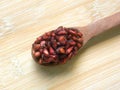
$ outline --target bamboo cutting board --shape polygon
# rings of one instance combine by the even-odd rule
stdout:
[[[66,64],[53,67],[47,67],[36,64],[33,60],[31,56],[31,46],[36,37],[48,31],[56,28],[61,25],[66,27],[77,26],[84,26],[90,23],[100,19],[111,15],[120,11],[120,0],[1,0],[0,3],[0,90],[120,90],[120,26],[114,28],[109,31],[104,33],[89,41],[85,47],[79,52],[77,56],[73,58]]]

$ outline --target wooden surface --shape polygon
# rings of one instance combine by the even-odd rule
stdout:
[[[38,36],[61,25],[68,27],[75,26],[84,26],[101,18],[109,16],[115,13],[120,11],[120,0],[1,0],[0,3],[0,90],[120,90],[120,26],[114,28],[109,31],[104,33],[89,41],[85,47],[79,52],[77,56],[73,58],[66,64],[53,67],[46,67],[36,64],[33,60],[31,56],[31,45],[35,39]]]

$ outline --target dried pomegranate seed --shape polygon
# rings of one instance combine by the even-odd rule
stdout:
[[[49,49],[50,54],[55,54],[55,52],[53,48],[51,46]]]
[[[71,47],[66,50],[66,53],[68,54],[73,50],[73,46]]]
[[[57,50],[58,53],[64,54],[65,52],[64,47],[59,47]]]
[[[59,35],[64,35],[68,33],[64,30],[62,30],[57,33]]]
[[[56,31],[57,32],[58,32],[64,29],[63,26],[59,26]]]
[[[83,42],[83,39],[81,38],[80,37],[77,41],[81,43]]]
[[[52,34],[49,32],[47,32],[46,35],[49,36]]]
[[[35,52],[35,54],[34,54],[37,59],[40,55],[40,52]]]
[[[44,49],[43,52],[47,57],[49,54],[48,50],[46,49]]]
[[[72,52],[68,55],[68,59],[70,59],[72,57],[73,53]]]
[[[44,36],[43,34],[43,39],[46,40],[50,38],[45,34]]]
[[[72,30],[69,30],[69,34],[70,32],[71,34],[76,36],[77,34],[77,32]]]
[[[77,43],[78,48],[81,48],[82,45],[79,43]]]
[[[45,41],[41,41],[40,46],[45,46],[46,41],[45,43]]]
[[[52,42],[52,46],[55,50],[57,48],[57,44],[56,40],[50,42]]]
[[[54,38],[55,34],[53,31],[51,34]]]
[[[35,50],[39,50],[40,48],[40,44],[34,44],[34,48]]]
[[[42,39],[41,35],[40,37],[37,38],[38,41],[41,41]]]
[[[72,40],[69,40],[69,44],[72,45],[76,45],[76,42]]]
[[[60,36],[59,38],[58,36],[58,41],[62,44],[66,44],[66,38],[64,36]]]
[[[35,44],[39,44],[40,42],[40,40],[36,40],[35,43]]]

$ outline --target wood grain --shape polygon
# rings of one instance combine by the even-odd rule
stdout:
[[[81,49],[77,56],[73,58],[66,64],[53,67],[48,67],[40,66],[34,62],[31,56],[31,45],[37,36],[41,35],[47,31],[52,30],[61,25],[68,27],[75,26],[84,26],[103,18],[114,14],[120,11],[120,0],[28,0],[2,0],[0,3],[0,63],[0,90],[27,90],[25,89],[32,90],[119,90],[120,88],[120,26],[113,28],[109,31],[104,33],[89,41],[85,47]]]

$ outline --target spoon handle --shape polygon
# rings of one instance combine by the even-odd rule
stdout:
[[[120,25],[120,12],[117,13],[108,17],[102,19],[90,24],[87,26],[87,30],[89,30],[89,35],[90,33],[92,38],[93,37],[105,31],[110,30],[110,28]]]
[[[83,33],[83,37],[84,41],[83,45],[85,45],[88,41],[88,40],[97,35],[105,31],[110,30],[110,28],[120,25],[120,12],[119,12],[115,14],[104,18],[97,21],[86,26],[82,28],[79,27],[78,29]]]

